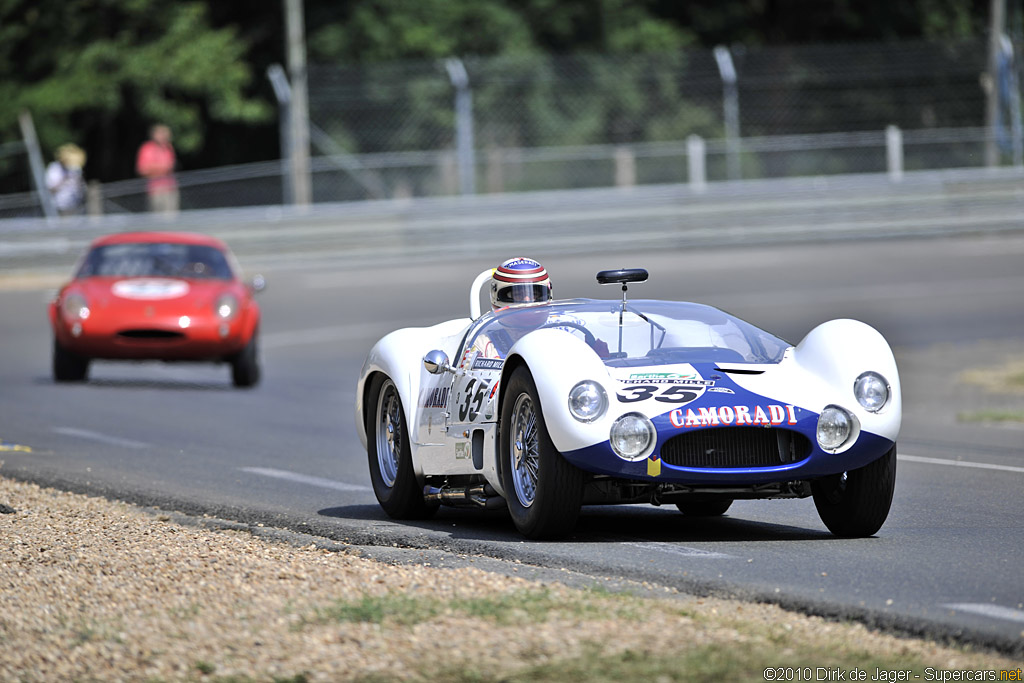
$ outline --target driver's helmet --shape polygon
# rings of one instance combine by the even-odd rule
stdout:
[[[514,305],[546,303],[551,300],[552,285],[545,268],[538,262],[530,258],[516,257],[505,261],[493,272],[490,287],[490,297],[493,311],[504,307]]]

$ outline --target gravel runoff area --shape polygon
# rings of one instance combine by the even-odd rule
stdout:
[[[440,568],[422,564],[389,564],[360,556],[357,549],[344,546],[319,547],[307,537],[302,545],[238,530],[207,528],[198,520],[0,478],[0,681],[114,681],[563,680],[621,680],[612,672],[572,674],[572,662],[613,661],[630,673],[649,658],[679,657],[665,664],[673,674],[651,675],[654,680],[764,679],[764,666],[833,666],[894,667],[1016,672],[1022,663],[1002,655],[878,633],[863,626],[798,615],[770,605],[680,595],[656,596],[665,589],[639,584],[626,594],[551,581],[540,582],[475,568]]]

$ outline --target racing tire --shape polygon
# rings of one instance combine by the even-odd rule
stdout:
[[[257,338],[255,332],[243,349],[230,359],[233,385],[239,388],[249,388],[254,386],[260,381],[260,368],[257,349]]]
[[[381,507],[390,518],[403,520],[426,519],[435,514],[439,505],[424,500],[423,489],[417,479],[413,468],[408,429],[403,406],[397,388],[392,380],[385,375],[377,374],[372,380],[366,414],[367,451],[371,482],[374,492]]]
[[[813,499],[821,520],[834,535],[849,538],[866,537],[871,536],[879,530],[888,516],[895,486],[896,464],[896,448],[895,444],[885,455],[861,468],[811,481]]]
[[[724,515],[733,502],[730,498],[724,500],[692,502],[688,501],[684,502],[676,503],[676,507],[687,517],[716,517]]]
[[[82,382],[87,379],[90,359],[73,353],[65,349],[56,339],[54,340],[52,369],[53,377],[56,382]]]
[[[549,539],[566,535],[574,528],[582,506],[585,474],[566,460],[555,448],[547,430],[534,380],[527,367],[521,366],[512,372],[504,393],[499,432],[499,470],[509,512],[518,531],[529,539]]]

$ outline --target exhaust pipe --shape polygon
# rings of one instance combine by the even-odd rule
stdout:
[[[490,484],[485,483],[471,486],[457,487],[443,486],[439,488],[428,486],[424,488],[424,499],[428,502],[434,502],[453,507],[478,507],[486,509],[497,509],[505,506],[505,501]]]

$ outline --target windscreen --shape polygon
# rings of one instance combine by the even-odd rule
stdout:
[[[518,339],[535,330],[545,328],[558,329],[583,339],[609,366],[618,367],[701,362],[746,363],[778,363],[789,343],[721,310],[700,304],[651,300],[639,300],[626,302],[578,299],[546,304],[506,309],[481,319],[481,324],[471,333],[467,348],[485,357],[504,358]]]
[[[172,277],[231,280],[233,273],[225,255],[221,250],[211,246],[174,243],[125,243],[100,246],[90,250],[75,277],[80,278],[94,276],[145,277]]]

